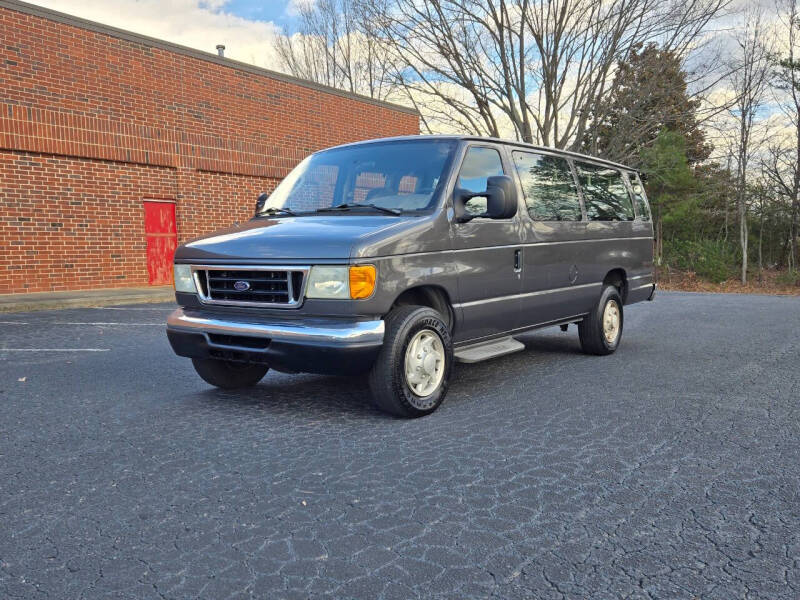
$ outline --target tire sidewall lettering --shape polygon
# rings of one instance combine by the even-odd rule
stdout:
[[[451,373],[453,361],[449,332],[441,320],[429,317],[425,317],[414,323],[403,332],[404,341],[400,348],[395,369],[395,386],[402,394],[406,402],[417,410],[428,411],[437,405],[440,398],[446,394],[449,384],[449,378]],[[445,372],[441,384],[433,393],[425,397],[418,396],[409,388],[405,375],[405,356],[409,345],[415,334],[424,328],[435,332],[440,338],[445,349]]]

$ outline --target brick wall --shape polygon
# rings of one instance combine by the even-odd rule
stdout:
[[[87,22],[11,0],[0,0],[0,241],[0,293],[147,285],[143,199],[175,200],[178,235],[180,242],[250,216],[258,192],[272,190],[289,169],[311,152],[331,145],[375,137],[419,133],[418,115],[406,109],[353,96],[224,59]]]

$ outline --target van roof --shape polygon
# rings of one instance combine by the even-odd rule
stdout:
[[[420,134],[370,139],[336,146],[334,148],[346,147],[388,141],[419,140],[446,140],[469,141],[482,141],[554,153],[602,164],[632,172],[637,172],[638,170],[629,166],[598,157],[561,149],[536,145],[514,140],[470,135],[446,134]]]

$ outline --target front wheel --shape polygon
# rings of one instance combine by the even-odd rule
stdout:
[[[616,287],[608,286],[603,289],[599,301],[590,314],[585,317],[578,325],[580,342],[584,352],[596,355],[607,355],[613,353],[617,348],[621,339],[623,328],[623,304],[622,299]]]
[[[250,387],[255,385],[262,379],[269,369],[267,365],[243,363],[239,362],[214,359],[205,359],[193,358],[192,362],[196,371],[204,381],[214,386],[225,389],[234,389]]]
[[[453,349],[449,330],[442,316],[431,308],[416,306],[402,306],[391,311],[385,320],[386,330],[383,346],[370,372],[369,382],[374,404],[381,410],[403,417],[415,418],[432,413],[442,402],[447,392],[453,361]]]

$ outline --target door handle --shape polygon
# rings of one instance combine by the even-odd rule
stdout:
[[[514,252],[514,271],[516,272],[520,272],[522,267],[521,264],[521,249],[516,249]]]

